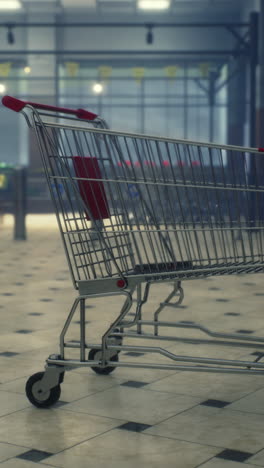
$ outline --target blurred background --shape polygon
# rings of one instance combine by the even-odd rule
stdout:
[[[260,129],[263,125],[264,107],[264,55],[263,42],[264,4],[262,0],[6,0],[0,0],[0,94],[7,94],[26,100],[74,108],[86,108],[98,114],[114,129],[224,144],[264,146]],[[34,136],[28,130],[24,119],[0,105],[0,139],[1,143],[0,170],[0,197],[2,211],[13,210],[10,198],[18,184],[11,177],[14,167],[25,167],[26,171],[19,184],[27,197],[27,212],[38,213],[50,211],[49,197]],[[21,194],[16,197],[21,200]]]

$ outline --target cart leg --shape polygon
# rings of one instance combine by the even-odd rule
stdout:
[[[66,321],[61,333],[60,338],[60,357],[62,360],[65,359],[65,343],[64,339],[71,322],[77,307],[79,303],[82,299],[79,297],[77,298],[76,298],[74,302],[71,310]]]
[[[81,299],[80,302],[80,361],[83,362],[85,361],[85,356],[86,344],[85,339],[86,341],[86,335],[85,312],[85,299]]]
[[[137,325],[137,334],[141,334],[142,332],[142,324],[137,322],[141,321],[142,315],[142,306],[147,302],[149,294],[149,292],[151,284],[150,282],[146,283],[144,294],[142,299],[142,289],[141,284],[140,284],[136,286],[137,290],[137,305],[134,320],[130,321],[122,321],[122,322],[120,330],[122,334],[124,330],[124,328],[129,328],[135,325]],[[132,296],[135,290],[135,289],[131,290],[131,294]]]
[[[136,316],[139,321],[140,319],[141,321],[142,317],[141,307],[139,307],[139,303],[140,305],[142,301],[142,291],[141,282],[137,287],[137,309]],[[142,333],[142,325],[138,323],[137,326],[137,333],[140,334]]]
[[[174,285],[173,290],[167,297],[164,302],[160,303],[160,305],[156,311],[154,313],[154,322],[157,322],[154,326],[154,335],[158,337],[158,325],[159,315],[164,308],[169,306],[170,307],[175,307],[179,306],[182,302],[184,297],[184,292],[180,281],[175,281]],[[171,299],[177,295],[178,292],[178,300],[177,302],[172,304],[170,301],[171,301]]]
[[[106,356],[107,346],[107,340],[109,336],[109,335],[114,334],[114,329],[121,326],[122,328],[122,321],[130,309],[132,305],[132,291],[129,292],[125,291],[123,293],[127,296],[123,306],[119,315],[117,318],[111,325],[102,338],[102,358],[101,365],[102,367],[106,366],[106,362],[107,360]]]

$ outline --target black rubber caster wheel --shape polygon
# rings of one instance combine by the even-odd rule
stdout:
[[[91,369],[96,373],[100,375],[108,375],[114,371],[116,367],[109,366],[102,368],[104,367],[96,367],[91,367]],[[91,349],[88,355],[88,360],[100,360],[102,355],[102,351],[99,349]],[[116,354],[112,356],[107,360],[114,362],[118,362],[119,358],[118,359],[118,354]]]
[[[41,380],[44,375],[44,372],[39,372],[32,375],[28,380],[26,384],[26,393],[27,397],[31,403],[35,406],[39,408],[47,408],[53,405],[59,400],[61,392],[61,387],[58,385],[45,392],[41,391],[36,384]]]

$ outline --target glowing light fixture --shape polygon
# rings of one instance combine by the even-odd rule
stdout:
[[[138,0],[138,7],[139,9],[148,10],[165,10],[169,8],[170,6],[171,0]]]
[[[93,90],[95,94],[101,94],[103,91],[103,85],[100,83],[98,82],[93,85]]]
[[[24,68],[24,72],[27,74],[29,74],[31,71],[31,67],[29,66],[25,66]]]
[[[6,90],[6,86],[4,84],[0,83],[0,94],[3,94]]]
[[[18,0],[1,0],[0,3],[0,10],[17,10],[21,8],[22,6],[20,1]]]

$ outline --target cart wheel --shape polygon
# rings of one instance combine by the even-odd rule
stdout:
[[[44,375],[44,372],[39,372],[32,375],[28,380],[26,384],[26,393],[27,397],[31,403],[35,406],[39,408],[46,408],[51,406],[59,400],[61,392],[61,387],[58,385],[45,392],[43,392],[37,388],[36,384],[41,380]]]
[[[105,367],[91,367],[92,370],[96,373],[102,375],[108,375],[114,371],[115,369],[115,367],[107,366]],[[88,356],[88,360],[99,360],[101,359],[102,351],[99,349],[91,349]],[[118,362],[119,358],[118,357],[118,353],[107,359],[113,362]]]

